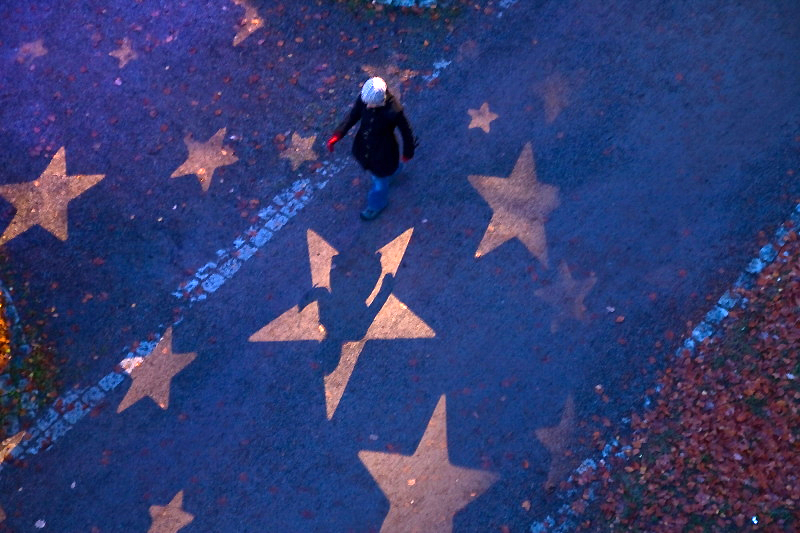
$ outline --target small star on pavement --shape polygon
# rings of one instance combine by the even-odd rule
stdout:
[[[467,129],[480,128],[486,133],[490,133],[490,126],[491,122],[498,118],[498,115],[490,111],[488,103],[484,102],[479,109],[468,109],[468,113],[471,117],[471,121]]]
[[[524,147],[510,176],[506,178],[478,175],[469,175],[469,182],[489,204],[494,213],[474,257],[485,255],[510,239],[518,238],[535,257],[547,268],[548,260],[546,237],[544,225],[550,212],[559,206],[558,187],[537,182],[535,166],[531,144],[527,143]]]
[[[197,354],[193,352],[187,353],[172,353],[172,329],[170,326],[166,331],[161,339],[150,355],[130,372],[132,384],[117,409],[118,414],[140,400],[147,396],[154,400],[156,404],[163,409],[168,409],[170,390],[170,383],[173,377],[187,366],[196,358]]]
[[[7,242],[35,225],[39,225],[61,240],[66,241],[68,237],[68,203],[103,179],[106,175],[76,175],[68,176],[66,171],[65,148],[61,147],[37,180],[30,182],[0,186],[0,195],[14,205],[16,212],[14,217],[0,238],[0,245]]]
[[[454,515],[491,486],[499,478],[496,474],[485,471],[454,466],[449,460],[446,423],[446,400],[444,394],[439,400],[420,442],[412,456],[360,450],[358,456],[390,502],[390,508],[381,528],[381,532],[451,532]]]
[[[25,62],[45,55],[48,53],[48,49],[44,47],[42,38],[35,41],[24,43],[20,46],[16,56],[17,63],[25,63]]]
[[[536,438],[547,448],[551,456],[550,467],[545,485],[545,490],[552,490],[560,480],[565,479],[572,466],[572,461],[564,454],[571,446],[575,428],[575,411],[573,398],[571,394],[567,397],[559,424],[555,426],[546,428],[540,428],[535,431]]]
[[[315,135],[305,138],[302,137],[293,131],[290,146],[280,154],[280,158],[290,159],[292,170],[297,170],[302,163],[306,161],[315,161],[319,157],[313,149],[313,145],[317,136]]]
[[[196,175],[204,192],[208,191],[215,171],[217,168],[235,163],[238,159],[230,148],[226,148],[222,145],[226,132],[226,128],[221,128],[206,142],[194,141],[191,134],[187,135],[184,140],[189,152],[187,159],[182,165],[171,174],[171,178],[192,174]]]
[[[536,290],[534,294],[557,309],[557,314],[551,323],[551,331],[556,332],[562,319],[570,317],[582,321],[586,310],[584,300],[597,281],[593,272],[589,277],[579,281],[574,279],[566,263],[562,261],[559,266],[558,280],[551,285]]]
[[[115,58],[119,61],[118,67],[123,68],[131,61],[138,58],[138,54],[132,49],[130,41],[126,36],[122,41],[122,43],[119,48],[107,54]]]
[[[264,26],[264,21],[259,15],[257,9],[247,0],[232,0],[233,3],[245,9],[244,17],[241,20],[240,27],[233,40],[233,46],[237,46],[260,28]]]
[[[148,533],[175,533],[193,521],[194,515],[188,513],[183,510],[183,491],[179,491],[175,496],[166,506],[153,505],[148,509],[152,520]]]

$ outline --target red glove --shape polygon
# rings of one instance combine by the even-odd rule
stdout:
[[[334,144],[340,140],[342,138],[337,134],[333,134],[329,140],[328,139],[327,146],[328,150],[332,153],[334,150]]]

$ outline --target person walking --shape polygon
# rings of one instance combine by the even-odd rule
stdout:
[[[392,178],[402,170],[403,163],[413,158],[418,143],[398,99],[392,95],[383,79],[379,77],[372,77],[363,84],[360,94],[348,115],[337,127],[327,143],[329,152],[333,152],[335,143],[342,139],[355,124],[360,121],[360,125],[353,142],[352,153],[361,166],[371,174],[371,187],[367,196],[366,208],[359,214],[363,220],[373,220],[387,206],[389,186]],[[403,142],[403,150],[401,159],[398,143],[394,132],[396,128],[400,130]]]

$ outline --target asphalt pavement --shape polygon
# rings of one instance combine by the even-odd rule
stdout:
[[[800,138],[800,7],[794,2],[509,2],[418,14],[388,8],[375,12],[349,2],[141,2],[20,2],[0,8],[0,225],[22,316],[40,316],[63,361],[63,393],[0,471],[1,531],[107,532],[428,531],[522,531],[558,507],[558,485],[589,451],[591,424],[617,422],[639,408],[655,373],[726,288],[797,203]],[[324,144],[369,75],[383,75],[402,101],[421,146],[392,187],[389,207],[373,222],[359,220],[369,178],[348,157],[352,133],[329,155]]]

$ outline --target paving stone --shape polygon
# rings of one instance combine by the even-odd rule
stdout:
[[[43,431],[52,425],[58,418],[58,414],[53,408],[48,408],[44,414],[37,422],[37,428]]]
[[[692,338],[698,342],[701,342],[707,338],[713,333],[714,329],[712,325],[706,322],[702,322],[696,326],[692,332]]]
[[[88,413],[90,409],[89,406],[80,401],[71,404],[72,408],[64,412],[63,419],[65,420],[70,424],[75,424]]]
[[[100,402],[101,400],[105,398],[105,393],[101,389],[96,386],[92,386],[87,389],[82,396],[82,401],[88,405],[93,406]]]
[[[209,276],[202,284],[203,289],[208,292],[211,293],[215,292],[218,288],[224,284],[225,279],[221,274],[214,273]]]
[[[222,265],[219,270],[222,275],[227,278],[231,278],[239,269],[242,263],[238,260],[236,258],[232,258]]]
[[[285,216],[280,214],[277,214],[267,222],[266,227],[273,232],[277,231],[285,225],[289,221]]]
[[[118,386],[125,379],[122,373],[112,372],[107,375],[99,381],[99,385],[103,390],[107,392],[112,390]]]
[[[777,255],[777,250],[770,243],[762,247],[759,253],[759,259],[765,263],[769,263],[773,261]]]
[[[717,324],[729,314],[728,310],[718,306],[716,306],[706,314],[705,320],[711,324]]]
[[[260,248],[262,246],[272,238],[273,234],[270,230],[266,228],[262,228],[251,238],[251,242],[256,248]]]

